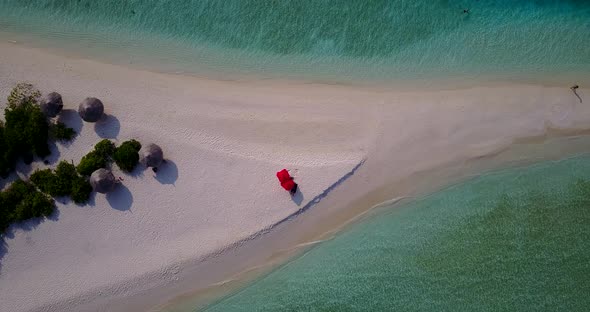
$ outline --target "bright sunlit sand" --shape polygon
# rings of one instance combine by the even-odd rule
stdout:
[[[145,310],[181,295],[165,290],[186,279],[194,267],[217,259],[244,242],[258,237],[281,222],[308,210],[338,209],[390,184],[419,173],[500,153],[521,139],[542,138],[547,135],[575,135],[590,127],[590,106],[580,102],[567,85],[551,86],[506,84],[457,90],[391,91],[381,87],[371,88],[278,81],[219,81],[155,73],[79,59],[68,58],[10,43],[0,43],[0,97],[4,98],[16,83],[27,80],[45,93],[58,90],[63,96],[65,109],[60,118],[81,133],[70,146],[58,145],[60,159],[79,161],[100,138],[156,142],[164,149],[167,162],[157,173],[147,170],[136,176],[124,175],[124,186],[107,195],[97,194],[89,207],[58,203],[58,215],[29,229],[25,226],[12,227],[0,252],[0,311],[112,311]],[[81,123],[74,111],[86,96],[99,97],[104,103],[108,118],[96,124]],[[183,291],[190,292],[222,281],[245,269],[239,266],[213,270]],[[274,173],[283,168],[290,169],[301,191],[293,197],[280,187]],[[584,100],[588,90],[581,87],[577,92]],[[123,298],[144,298],[127,303]],[[43,163],[34,163],[34,168],[44,167]]]

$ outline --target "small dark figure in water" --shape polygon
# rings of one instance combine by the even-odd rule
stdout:
[[[158,168],[156,167],[152,167],[152,171],[155,173],[159,172],[158,171]]]
[[[463,14],[468,14],[469,13],[469,9],[464,9],[463,12]]]
[[[577,85],[575,85],[571,87],[570,88],[579,100],[581,104],[582,103],[582,99],[577,93],[577,89],[580,87]]]

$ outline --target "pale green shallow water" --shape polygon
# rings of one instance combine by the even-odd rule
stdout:
[[[590,311],[590,187],[590,157],[584,156],[557,162],[548,162],[533,166],[487,174],[396,208],[385,210],[312,249],[303,256],[294,260],[207,308],[207,312],[256,311]]]
[[[0,0],[0,29],[9,40],[16,33],[35,45],[59,47],[69,52],[122,64],[132,64],[169,72],[201,74],[241,74],[271,77],[316,78],[333,81],[437,78],[466,80],[481,76],[497,79],[536,79],[540,76],[583,74],[590,72],[590,0],[395,0],[365,1],[343,0],[167,0],[101,0]],[[470,14],[462,14],[463,8],[470,8]]]

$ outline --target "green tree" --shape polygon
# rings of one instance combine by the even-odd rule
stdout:
[[[134,140],[130,140],[122,143],[116,150],[113,157],[115,161],[119,168],[125,171],[130,172],[134,169],[139,161],[139,150],[141,149],[141,145],[138,141]]]
[[[76,135],[76,133],[74,129],[67,127],[64,123],[60,122],[51,125],[50,128],[51,135],[53,139],[63,141],[71,141]]]
[[[77,172],[84,176],[90,176],[95,170],[106,167],[108,163],[106,158],[102,157],[102,156],[94,150],[83,157],[77,167]]]
[[[31,83],[18,83],[11,91],[7,99],[8,107],[13,107],[11,108],[17,107],[25,103],[37,103],[41,95],[41,94]]]
[[[50,125],[46,117],[42,112],[38,104],[38,100],[41,93],[30,84],[24,83],[19,83],[11,92],[7,101],[7,106],[4,111],[4,116],[5,122],[0,125],[0,176],[4,178],[13,170],[18,159],[21,158],[27,163],[32,162],[34,155],[43,158],[49,155],[50,151],[48,143]],[[63,125],[57,127],[58,131],[61,131],[60,136],[67,136],[71,134],[71,130]]]
[[[65,161],[61,161],[58,165],[55,171],[55,176],[53,192],[52,196],[67,196],[71,195],[72,187],[72,182],[78,178],[78,175],[76,171],[76,167],[72,164]]]
[[[35,171],[31,176],[30,179],[40,190],[52,196],[69,196],[76,204],[83,204],[87,202],[93,189],[87,178],[79,176],[74,165],[62,160],[58,165],[54,173],[49,169]]]
[[[77,177],[73,182],[72,180],[71,198],[75,203],[80,204],[85,204],[89,199],[93,189],[89,182],[86,178],[82,177]]]
[[[104,139],[97,143],[92,151],[83,157],[77,167],[77,172],[84,176],[89,176],[96,170],[102,168],[106,168],[110,162],[116,148],[113,142],[107,139]]]
[[[4,125],[0,120],[0,177],[2,178],[6,178],[12,169],[13,165],[8,161],[7,156],[7,145],[5,141],[4,134]]]
[[[14,219],[21,221],[39,217],[47,217],[52,214],[54,210],[53,201],[43,193],[33,190],[32,189],[31,193],[27,194],[16,207],[15,211],[15,215]]]
[[[95,145],[94,149],[99,155],[103,157],[108,158],[112,157],[116,149],[116,148],[115,144],[111,141],[107,139],[104,139]]]
[[[36,170],[30,177],[30,181],[36,186],[43,192],[51,195],[55,194],[54,187],[55,189],[55,183],[56,177],[53,173],[51,169],[46,169],[42,170]]]
[[[48,138],[49,124],[39,107],[35,102],[24,102],[19,106],[12,105],[5,109],[4,139],[5,149],[5,157],[9,164],[12,170],[18,158],[28,155],[36,155],[42,158],[50,154],[48,143]]]
[[[8,209],[7,203],[5,203],[2,194],[2,192],[0,192],[0,234],[2,234],[6,229],[12,221]]]
[[[38,217],[46,217],[52,214],[55,208],[54,202],[51,198],[40,192],[31,184],[21,180],[17,180],[11,184],[8,188],[0,193],[0,231],[4,232],[10,223],[22,221]]]

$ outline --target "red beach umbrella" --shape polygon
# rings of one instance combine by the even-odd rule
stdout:
[[[295,187],[295,183],[289,173],[286,169],[283,169],[276,174],[281,184],[281,185],[285,190],[290,191]]]

